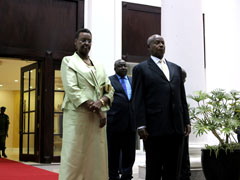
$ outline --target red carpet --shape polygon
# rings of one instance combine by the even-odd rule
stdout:
[[[0,158],[0,180],[57,180],[58,178],[58,174],[45,170],[41,169],[28,165],[26,165],[22,163],[6,159],[2,158]]]

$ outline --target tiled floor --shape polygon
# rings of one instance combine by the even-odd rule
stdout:
[[[145,153],[136,151],[136,157],[135,162],[133,168],[133,180],[144,180],[138,177],[144,177],[145,171],[144,164],[145,166]],[[59,171],[59,163],[45,164],[36,163],[32,162],[23,162],[23,163],[35,166],[36,167],[48,170],[54,172],[58,173]],[[6,153],[8,155],[8,159],[19,161],[19,154],[17,150],[13,151],[7,148]],[[191,167],[194,169],[201,167],[200,161],[200,157],[198,155],[196,156],[191,156]],[[139,166],[143,167],[144,168],[140,168],[141,170],[139,173]]]
[[[145,154],[142,152],[137,152],[136,154],[136,158],[133,169],[133,180],[144,180],[139,178],[139,174],[138,170],[139,165],[144,165],[145,163]],[[54,172],[58,173],[59,171],[59,163],[46,164],[42,164],[33,162],[22,162],[26,164],[27,164],[40,168],[48,170]],[[7,151],[6,149],[6,153],[8,157],[8,159],[19,161],[19,156],[17,151],[12,151],[8,149]]]

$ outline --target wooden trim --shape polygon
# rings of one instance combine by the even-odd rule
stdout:
[[[149,59],[149,56],[144,56],[130,55],[122,55],[122,59],[123,59],[128,62],[138,62],[136,63],[141,62],[145,60]]]
[[[13,47],[0,46],[0,55],[4,57],[11,57],[24,59],[35,60],[44,60],[45,52],[47,51],[43,50],[31,49],[26,48],[18,47],[17,48]],[[61,60],[62,58],[62,57],[73,54],[73,52],[62,51],[56,50],[52,55],[53,59],[57,60]],[[13,53],[14,51],[14,55]]]
[[[146,5],[137,4],[133,3],[123,2],[122,5],[123,3],[123,7],[125,7],[129,10],[137,11],[148,12],[160,14],[159,13],[161,14],[161,9],[159,9],[159,7],[152,6]]]
[[[40,136],[41,140],[40,149],[40,162],[43,163],[50,163],[52,162],[53,154],[53,116],[54,109],[53,108],[54,103],[53,99],[54,87],[54,81],[53,76],[54,78],[53,63],[52,53],[51,51],[47,51],[45,55],[45,59],[43,63],[42,74],[41,72],[42,80],[42,87],[41,94],[42,92],[41,112],[42,118],[41,116],[40,127]]]
[[[204,52],[204,67],[206,70],[206,45],[205,32],[205,15],[203,12],[202,16],[203,20],[203,38]]]

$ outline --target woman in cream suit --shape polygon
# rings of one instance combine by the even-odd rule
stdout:
[[[75,42],[76,52],[71,56],[64,57],[62,61],[61,72],[62,80],[65,92],[65,95],[62,107],[63,109],[63,137],[61,159],[61,163],[59,177],[60,180],[107,180],[108,178],[107,150],[106,133],[106,112],[109,108],[109,106],[113,100],[114,89],[113,89],[103,66],[94,61],[89,58],[88,54],[90,50],[92,37],[91,32],[87,29],[81,29],[76,33]]]

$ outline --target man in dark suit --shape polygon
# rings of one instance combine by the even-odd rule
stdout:
[[[1,108],[0,119],[0,149],[2,152],[2,156],[6,158],[7,158],[7,156],[5,152],[6,146],[5,147],[6,141],[6,137],[8,137],[9,120],[8,114],[7,116],[5,113],[6,107],[1,107],[0,110]],[[0,157],[1,159],[1,154]]]
[[[131,99],[132,89],[131,87],[132,79],[126,75],[127,73],[127,66],[125,61],[120,59],[115,62],[114,67],[116,74],[109,77],[111,83],[115,90],[114,95],[114,100],[110,109],[107,114],[107,132],[108,148],[109,176],[109,180],[117,180],[119,179],[124,180],[128,180],[132,179],[132,169],[135,159],[135,142],[136,136],[135,121],[133,121],[131,106]],[[120,170],[122,175],[120,176]]]
[[[182,71],[180,66],[168,61],[164,58],[165,48],[165,40],[159,35],[156,34],[149,37],[147,41],[148,48],[151,55],[151,58],[135,66],[133,70],[133,99],[132,99],[135,117],[136,119],[139,137],[143,139],[146,152],[146,180],[179,180],[184,135],[188,135],[191,130],[184,86],[182,78]]]

